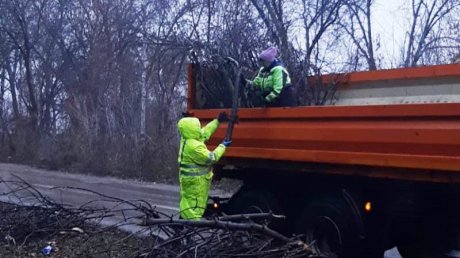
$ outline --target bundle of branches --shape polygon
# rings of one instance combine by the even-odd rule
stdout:
[[[86,215],[92,214],[89,210],[77,210],[67,209],[63,206],[51,201],[27,183],[23,181],[6,181],[0,180],[1,188],[4,192],[0,195],[5,202],[1,203],[0,208],[1,219],[0,222],[0,233],[4,236],[6,240],[16,243],[22,242],[23,244],[30,238],[40,237],[44,235],[54,235],[65,229],[69,228],[80,227],[84,224]],[[14,205],[10,202],[18,204]]]
[[[238,95],[240,107],[254,107],[263,105],[261,93],[257,91],[252,91],[246,88],[239,78],[235,78],[237,67],[228,58],[220,56],[216,56],[205,62],[195,63],[193,66],[193,72],[195,84],[195,102],[197,108],[231,108],[232,102],[233,87],[234,82],[238,82],[240,89]]]
[[[81,257],[229,257],[321,257],[311,250],[308,245],[296,238],[288,238],[264,225],[252,221],[256,219],[273,219],[278,217],[272,214],[258,214],[234,215],[195,221],[176,219],[177,215],[163,214],[144,200],[127,201],[85,189],[66,187],[87,194],[92,194],[95,198],[78,207],[71,207],[51,200],[28,183],[18,178],[14,181],[0,180],[0,217],[0,233],[7,243],[5,248],[0,251],[0,257],[24,257],[37,256],[45,245],[51,245],[60,256]],[[65,188],[57,187],[50,190],[60,191]]]
[[[153,247],[149,252],[144,254],[146,257],[324,257],[319,254],[315,253],[308,245],[296,238],[288,238],[281,234],[272,230],[266,226],[252,222],[255,219],[259,220],[279,218],[280,217],[269,213],[264,214],[244,214],[210,218],[198,221],[165,219],[161,218],[148,220],[146,225],[155,227],[169,236],[161,243]]]
[[[233,65],[222,57],[217,56],[208,62],[197,63],[193,65],[195,78],[194,79],[196,83],[196,103],[199,108],[230,108],[232,104],[232,84],[234,80],[233,76],[234,74],[234,70]]]
[[[59,257],[139,257],[139,254],[151,249],[160,239],[156,236],[147,234],[148,228],[135,226],[141,222],[140,218],[157,218],[161,215],[154,208],[144,201],[126,201],[84,189],[68,187],[58,187],[48,190],[53,191],[61,191],[65,189],[70,189],[81,192],[82,196],[92,194],[96,197],[78,207],[74,207],[53,201],[24,180],[17,178],[17,180],[6,180],[0,179],[0,236],[6,243],[3,249],[0,249],[0,257],[35,257],[40,255],[42,249],[48,245],[52,247],[53,252],[59,253]]]

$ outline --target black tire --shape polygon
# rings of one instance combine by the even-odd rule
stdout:
[[[384,252],[382,248],[377,248],[377,244],[368,241],[367,243],[359,239],[356,226],[351,211],[345,201],[338,197],[330,197],[328,198],[316,199],[308,204],[302,213],[300,222],[302,232],[298,232],[305,234],[305,240],[307,244],[311,244],[312,248],[317,252],[329,258],[355,258],[359,257],[374,258],[379,258],[383,257]]]
[[[301,216],[302,224],[303,225],[301,233],[305,233],[305,242],[310,245],[316,252],[324,255],[329,258],[339,257],[343,252],[344,240],[343,238],[344,234],[340,231],[343,224],[340,220],[340,211],[334,204],[327,202],[315,202],[308,205],[303,212]]]

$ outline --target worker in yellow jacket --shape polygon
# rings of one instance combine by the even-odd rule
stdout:
[[[280,60],[276,58],[277,54],[276,48],[270,47],[260,53],[259,60],[262,66],[254,80],[246,80],[241,82],[251,89],[261,91],[265,105],[269,107],[291,107],[296,105],[296,99],[293,86],[292,86],[290,77],[288,72]]]
[[[225,140],[213,151],[209,151],[205,143],[217,129],[220,123],[228,120],[227,113],[223,112],[219,114],[218,118],[213,120],[202,129],[199,119],[194,117],[186,117],[181,119],[178,123],[178,129],[181,137],[178,161],[179,165],[180,197],[180,215],[182,219],[199,220],[203,215],[207,205],[208,196],[213,175],[212,170],[212,165],[219,161],[228,146],[232,143]]]

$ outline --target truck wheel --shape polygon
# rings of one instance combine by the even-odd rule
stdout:
[[[333,205],[329,203],[312,203],[306,207],[302,214],[301,218],[303,227],[301,233],[305,233],[305,242],[310,245],[316,252],[324,255],[325,257],[332,258],[338,257],[343,251],[343,233],[341,228],[343,223],[340,220],[340,211]]]
[[[265,213],[272,212],[278,215],[283,215],[283,213],[280,205],[274,194],[266,190],[260,189],[252,189],[245,187],[243,187],[230,199],[228,207],[228,214],[240,214],[261,213]],[[285,227],[279,222],[267,219],[254,222],[267,225],[271,228],[277,230],[281,230]]]
[[[311,246],[316,252],[330,258],[355,258],[359,257],[366,258],[382,258],[384,253],[383,249],[378,247],[378,242],[373,243],[369,241],[365,242],[359,239],[354,220],[350,215],[349,209],[345,202],[339,198],[330,197],[330,198],[319,199],[309,203],[302,213],[300,223],[303,232],[298,232],[305,235],[305,242]]]

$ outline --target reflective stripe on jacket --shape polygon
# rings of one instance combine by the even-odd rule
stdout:
[[[178,128],[181,136],[181,140],[178,159],[179,165],[180,197],[180,214],[183,219],[197,220],[202,217],[206,208],[209,191],[213,174],[212,171],[212,165],[218,161],[224,153],[226,147],[221,144],[213,151],[208,150],[204,142],[207,141],[216,130],[219,124],[217,118],[209,123],[202,129],[199,120],[195,118],[190,117],[181,119],[178,124]]]
[[[205,173],[206,171],[210,172],[212,165],[218,161],[225,152],[225,146],[221,144],[213,151],[208,150],[204,142],[208,140],[218,127],[219,124],[216,118],[209,123],[202,129],[199,120],[196,118],[190,117],[181,119],[178,124],[180,135],[181,133],[181,142],[178,160],[180,168],[180,171],[188,172],[189,176],[192,173]]]

